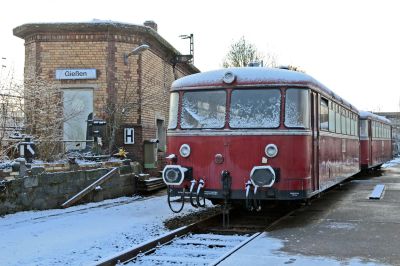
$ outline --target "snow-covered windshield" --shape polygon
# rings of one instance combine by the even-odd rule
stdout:
[[[281,94],[279,89],[257,89],[255,90],[234,90],[231,97],[230,116],[230,127],[235,128],[274,128],[279,127],[280,121]]]
[[[207,128],[223,128],[225,124],[226,100],[226,91],[196,91],[194,92],[185,92],[183,96],[182,102],[181,125],[182,129]]]
[[[178,109],[179,98],[179,94],[175,92],[170,94],[170,103],[169,116],[169,120],[168,129],[173,129],[177,127]]]
[[[286,91],[285,114],[285,126],[289,127],[304,128],[309,128],[310,122],[309,94],[308,90],[304,89],[299,89],[289,89]]]

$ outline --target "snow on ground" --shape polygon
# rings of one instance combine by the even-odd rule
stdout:
[[[165,196],[144,198],[140,197],[126,197],[62,209],[42,211],[30,211],[13,214],[0,217],[0,265],[88,265],[145,241],[167,232],[162,222],[177,215],[169,210]],[[305,257],[301,255],[294,256],[278,251],[284,244],[283,240],[273,239],[264,234],[261,242],[257,241],[262,250],[258,249],[251,244],[244,253],[250,255],[250,250],[254,251],[255,257],[259,257],[259,261],[254,261],[253,265],[264,265],[267,260],[272,265],[284,265],[288,264],[301,265],[342,265],[340,261],[319,257]],[[245,265],[251,257],[243,256],[232,265]],[[373,265],[362,263],[357,259],[346,261],[346,265]],[[396,158],[382,167],[386,168],[400,163],[400,158]],[[187,203],[182,214],[186,214],[195,211]],[[339,224],[335,226],[348,228],[348,225]],[[229,266],[229,258],[224,264]],[[263,256],[259,256],[262,252]]]
[[[392,160],[382,165],[382,168],[387,168],[400,164],[400,157],[397,157]]]
[[[18,213],[4,216],[0,218],[0,265],[87,265],[149,239],[153,238],[168,231],[163,227],[163,221],[177,215],[169,210],[165,196],[151,198],[127,197],[82,205],[62,210],[32,211]],[[193,209],[185,206],[183,214],[194,211]]]
[[[237,266],[248,265],[250,261],[252,266],[263,265],[279,265],[286,266],[284,265],[303,266],[318,266],[322,265],[327,266],[341,266],[345,265],[356,266],[375,266],[384,265],[377,262],[366,262],[359,258],[355,258],[348,260],[342,260],[318,256],[306,256],[298,254],[289,254],[280,250],[284,245],[285,241],[268,236],[268,233],[263,233],[254,240],[242,248],[236,256],[229,257],[218,265],[225,266]]]

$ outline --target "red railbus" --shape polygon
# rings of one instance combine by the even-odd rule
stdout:
[[[384,117],[365,111],[360,111],[360,140],[361,154],[360,152],[361,169],[379,168],[382,164],[386,162],[392,158],[392,129],[391,122]]]
[[[261,203],[271,200],[305,200],[359,172],[360,167],[359,154],[359,111],[349,103],[307,74],[288,70],[253,67],[246,68],[230,68],[196,74],[182,78],[174,82],[171,90],[169,124],[167,136],[168,146],[168,164],[163,171],[163,178],[168,187],[168,200],[171,208],[171,197],[189,195],[193,206],[204,206],[204,198],[210,199],[213,203],[244,203],[250,208],[261,208]]]

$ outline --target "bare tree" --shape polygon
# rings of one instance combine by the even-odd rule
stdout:
[[[16,81],[12,70],[6,72],[0,72],[0,157],[4,157],[5,155],[10,153],[10,151],[13,147],[12,143],[8,140],[6,141],[9,137],[9,135],[17,130],[22,129],[23,125],[23,113],[19,109],[20,103],[22,99],[15,92],[19,90],[22,86],[21,82]]]
[[[223,67],[243,67],[247,66],[252,62],[258,62],[263,61],[263,65],[272,67],[276,66],[276,57],[272,54],[267,54],[267,56],[262,55],[258,50],[254,44],[250,43],[242,36],[238,41],[232,43],[230,49],[225,57],[223,63]]]

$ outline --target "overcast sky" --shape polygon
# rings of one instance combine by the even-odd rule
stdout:
[[[142,25],[145,20],[154,20],[158,25],[158,33],[183,54],[189,53],[189,40],[180,40],[179,35],[194,33],[195,65],[202,71],[220,68],[231,43],[243,36],[264,54],[272,54],[276,56],[278,64],[285,65],[291,64],[299,67],[360,109],[379,111],[400,111],[400,86],[397,80],[400,61],[400,41],[399,32],[400,18],[398,1],[382,0],[377,1],[361,0],[278,0],[273,1],[267,0],[200,0],[196,1],[174,0],[130,1],[116,0],[111,1],[71,0],[66,1],[34,0],[30,1],[14,0],[6,0],[1,2],[0,17],[0,55],[1,65],[7,65],[1,71],[14,67],[17,76],[22,78],[24,59],[24,41],[12,35],[12,29],[25,23],[46,22],[85,22],[93,19],[110,20]]]

